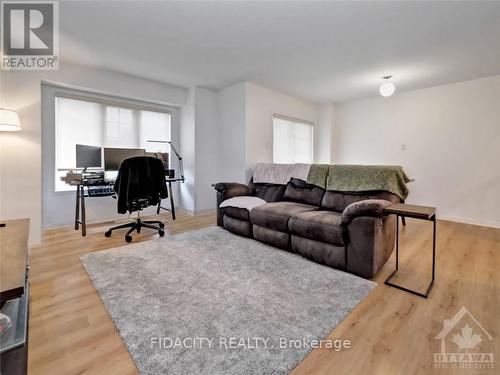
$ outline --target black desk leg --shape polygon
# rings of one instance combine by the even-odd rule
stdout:
[[[174,220],[176,219],[175,208],[174,200],[172,190],[172,181],[167,181],[168,195],[169,195],[170,203],[170,209],[165,207],[161,206],[161,199],[159,200],[157,208],[157,214],[159,214],[161,209],[168,211],[170,211],[172,215],[172,219]]]
[[[406,226],[406,221],[404,216],[401,216],[402,224],[404,226]],[[403,200],[400,202],[404,204],[406,202]],[[399,219],[399,214],[398,217]]]
[[[397,215],[396,218],[396,271],[398,270],[399,264],[399,215]]]
[[[174,202],[171,185],[171,183],[169,180],[168,185],[168,191],[170,199],[170,204],[171,208],[172,218],[174,220],[176,219],[175,212],[175,207]]]
[[[86,236],[86,218],[85,205],[84,190],[84,186],[81,186],[81,191],[80,195],[81,199],[81,218],[82,232],[82,236]]]
[[[428,293],[434,282],[435,278],[435,263],[436,243],[436,215],[434,215],[433,218],[433,250],[432,269],[432,279],[431,284],[427,292]]]
[[[74,226],[75,230],[78,230],[79,228],[79,224],[80,216],[79,218],[80,211],[79,213],[80,203],[80,185],[77,185],[76,192],[76,200],[75,215],[75,219]]]

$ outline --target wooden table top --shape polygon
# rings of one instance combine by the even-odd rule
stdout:
[[[432,207],[416,205],[398,203],[389,206],[384,209],[385,214],[398,214],[398,215],[424,219],[429,220],[434,216],[435,216],[436,208]]]

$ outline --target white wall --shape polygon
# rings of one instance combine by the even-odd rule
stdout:
[[[305,100],[287,95],[249,82],[242,82],[218,91],[219,111],[219,121],[217,135],[217,175],[218,181],[231,181],[247,183],[250,178],[254,167],[258,162],[273,162],[273,127],[272,120],[275,113],[306,120],[314,123],[314,162],[330,163],[331,157],[332,128],[334,115],[334,104],[327,104],[318,106]]]
[[[500,227],[500,75],[487,78],[397,94],[390,98],[376,98],[336,104],[334,162],[339,163],[393,164],[402,165],[410,177],[417,180],[409,185],[410,191],[408,202],[431,205],[438,207],[438,216],[443,219]]]
[[[168,105],[181,106],[186,101],[187,89],[163,84],[105,70],[87,68],[61,63],[59,71],[0,71],[0,106],[18,111],[23,128],[20,132],[8,134],[4,132],[0,134],[0,216],[3,220],[27,217],[31,218],[30,243],[35,244],[40,242],[41,234],[41,197],[42,193],[41,158],[41,80],[47,80],[108,94],[116,95]]]
[[[190,89],[188,95],[185,105],[182,107],[180,117],[181,121],[180,128],[180,148],[179,152],[183,159],[183,165],[185,182],[180,185],[180,205],[189,212],[195,212],[195,94],[194,89]]]
[[[246,124],[245,115],[246,110],[245,95],[245,83],[242,82],[220,90],[218,94],[219,106],[219,119],[218,130],[216,136],[218,140],[217,155],[217,173],[218,181],[231,182],[231,181],[244,183],[248,182],[245,175],[245,159],[246,141],[245,128]]]
[[[195,207],[196,211],[201,211],[216,208],[215,192],[211,184],[218,182],[217,169],[217,149],[219,144],[217,135],[219,118],[218,103],[218,95],[216,91],[198,87],[195,90],[195,151]]]
[[[254,166],[259,162],[273,162],[273,128],[272,121],[274,113],[314,122],[315,123],[314,138],[318,138],[316,122],[316,107],[313,103],[287,95],[252,83],[246,82],[246,154],[245,158],[246,180],[250,179]],[[314,147],[315,160],[317,157],[317,147]]]
[[[334,135],[335,105],[331,103],[327,103],[316,106],[315,137],[315,162],[323,164],[331,164],[333,160],[333,155],[334,141],[333,137]]]
[[[219,117],[217,92],[204,88],[194,87],[189,90],[187,102],[181,110],[180,142],[180,152],[184,162],[184,174],[186,179],[185,183],[180,185],[180,206],[192,215],[201,211],[215,208],[215,193],[211,184],[217,181],[217,132]]]
[[[317,109],[314,104],[247,82],[242,82],[217,91],[196,87],[190,90],[189,99],[181,111],[181,147],[185,161],[186,183],[181,186],[181,205],[192,213],[215,208],[215,194],[211,183],[223,181],[231,181],[245,183],[250,179],[253,168],[257,162],[272,162],[272,115],[277,113],[316,122]],[[330,150],[331,126],[331,116],[324,122],[324,131],[327,137],[317,137],[324,142],[323,146]]]

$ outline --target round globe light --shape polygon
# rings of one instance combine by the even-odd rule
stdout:
[[[390,82],[384,82],[380,87],[379,91],[381,96],[386,97],[390,97],[395,91],[395,87],[394,83]]]

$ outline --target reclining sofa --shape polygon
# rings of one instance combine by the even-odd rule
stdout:
[[[237,183],[219,183],[214,186],[217,192],[217,224],[230,232],[257,240],[281,249],[299,254],[315,262],[339,269],[367,278],[373,277],[387,261],[393,251],[395,239],[395,216],[384,216],[384,208],[391,204],[399,202],[406,198],[405,183],[409,181],[400,167],[372,166],[338,166],[310,165],[308,174],[294,173],[302,178],[294,178],[293,165],[261,165],[256,166],[253,176],[248,185]],[[256,177],[259,168],[268,172],[274,168],[281,169],[279,179]],[[314,184],[307,178],[315,168]],[[289,168],[292,172],[282,173],[284,168]],[[366,176],[367,183],[358,183]],[[390,188],[399,185],[399,189]],[[305,170],[303,165],[298,168]],[[352,190],[338,190],[339,188]]]

